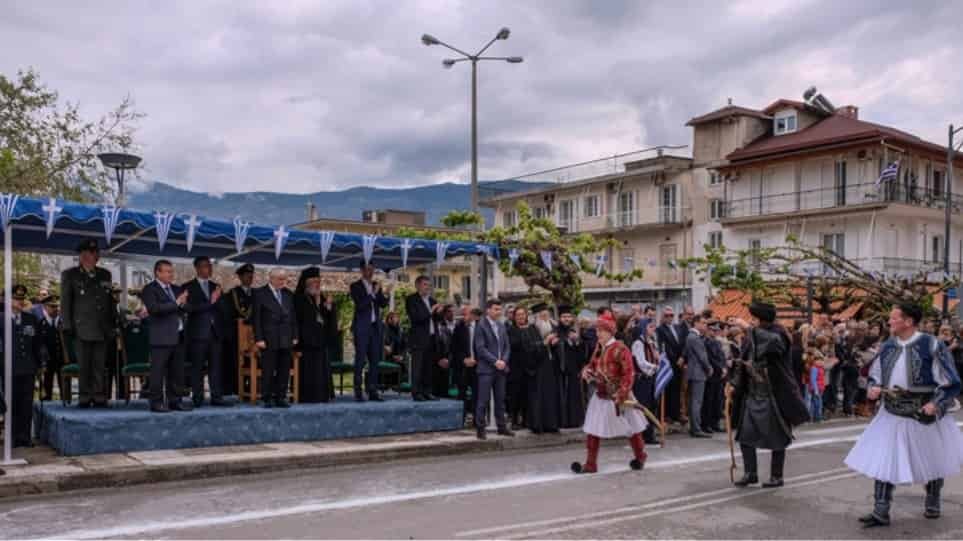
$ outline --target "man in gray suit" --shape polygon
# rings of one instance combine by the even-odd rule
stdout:
[[[702,431],[701,413],[706,381],[713,373],[713,369],[709,361],[707,352],[703,338],[707,329],[705,319],[700,315],[694,315],[692,319],[692,326],[686,339],[685,347],[683,355],[687,362],[688,367],[687,374],[689,398],[688,407],[690,426],[690,436],[697,438],[707,438],[712,436]]]
[[[501,302],[497,299],[488,301],[486,315],[475,327],[474,348],[477,365],[478,388],[478,397],[476,402],[475,421],[477,438],[483,440],[487,438],[485,430],[485,411],[493,391],[494,393],[494,414],[498,428],[497,434],[508,436],[514,436],[513,432],[507,428],[505,413],[505,400],[507,380],[509,369],[510,345],[506,328],[500,320],[502,310]]]

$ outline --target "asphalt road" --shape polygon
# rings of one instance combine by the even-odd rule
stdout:
[[[582,447],[508,453],[465,455],[346,468],[314,470],[93,491],[0,502],[0,538],[102,538],[245,539],[312,538],[472,539],[477,538],[906,538],[922,539],[963,538],[963,479],[949,479],[944,490],[944,518],[935,521],[922,518],[923,487],[897,487],[891,528],[862,531],[855,518],[870,507],[872,482],[846,470],[842,461],[863,426],[834,424],[802,429],[788,455],[786,487],[779,489],[736,489],[729,484],[729,457],[724,435],[709,440],[671,439],[665,449],[650,449],[649,462],[642,473],[629,470],[630,449],[623,441],[602,447],[600,474],[576,476],[568,470],[570,462],[583,459]],[[761,475],[768,476],[768,455],[760,455]]]

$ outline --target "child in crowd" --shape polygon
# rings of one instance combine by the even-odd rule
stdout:
[[[822,421],[822,396],[825,389],[826,361],[826,354],[830,341],[828,337],[821,335],[810,341],[804,354],[804,365],[806,369],[804,376],[807,403],[809,404],[811,420],[817,423]]]

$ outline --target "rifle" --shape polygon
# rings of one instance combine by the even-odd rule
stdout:
[[[659,420],[650,410],[640,403],[633,397],[627,399],[619,403],[614,400],[618,389],[607,375],[603,372],[598,372],[586,369],[586,374],[590,383],[599,383],[604,384],[608,395],[612,397],[618,414],[626,409],[635,409],[641,411],[646,418],[662,433],[662,425]]]

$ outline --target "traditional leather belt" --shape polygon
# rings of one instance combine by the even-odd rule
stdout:
[[[887,394],[883,395],[883,405],[887,412],[899,416],[913,419],[923,424],[932,424],[937,420],[936,416],[925,415],[922,411],[923,406],[932,399],[932,395],[926,394],[909,393],[898,396],[894,396]]]

